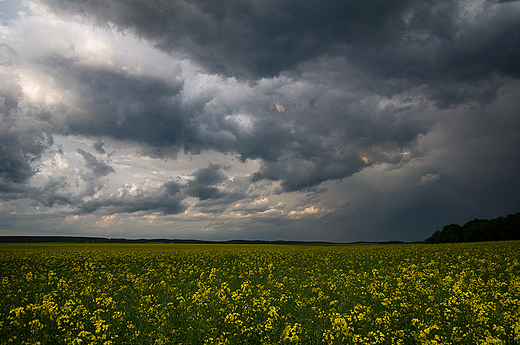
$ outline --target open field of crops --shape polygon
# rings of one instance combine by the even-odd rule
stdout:
[[[520,344],[520,242],[508,242],[424,245],[296,246],[252,245],[179,245],[53,244],[0,245],[0,344],[287,344],[293,343],[316,344]]]

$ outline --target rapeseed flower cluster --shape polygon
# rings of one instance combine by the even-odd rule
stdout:
[[[1,245],[0,250],[0,344],[326,344],[520,344],[520,242],[425,245],[324,246],[222,245]]]

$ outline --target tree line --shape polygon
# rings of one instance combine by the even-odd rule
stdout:
[[[446,225],[442,229],[437,231],[424,241],[426,243],[445,243],[468,242],[497,241],[520,240],[520,212],[515,214],[510,214],[505,217],[500,217],[489,220],[477,219],[468,222],[462,226],[455,224]]]

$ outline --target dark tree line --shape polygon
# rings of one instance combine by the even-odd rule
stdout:
[[[431,236],[425,240],[425,243],[445,243],[468,242],[495,241],[520,240],[520,213],[512,214],[505,217],[500,217],[489,220],[476,219],[468,222],[464,225],[452,224],[444,226],[442,230],[437,231]]]
[[[0,243],[151,243],[166,243],[189,244],[264,244],[297,245],[334,245],[333,242],[316,241],[312,242],[308,241],[296,241],[276,240],[272,241],[266,240],[236,240],[216,241],[189,239],[137,239],[115,238],[93,237],[67,236],[0,236]],[[403,242],[392,241],[383,243],[401,243]]]

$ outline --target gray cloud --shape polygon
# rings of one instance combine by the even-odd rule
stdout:
[[[86,201],[78,205],[82,212],[87,213],[91,213],[97,211],[108,214],[115,213],[153,212],[160,212],[166,215],[176,214],[184,211],[187,207],[183,203],[184,196],[181,192],[181,188],[179,184],[173,181],[168,181],[155,190],[143,190],[131,191],[127,189],[120,189],[119,195],[110,195]]]
[[[225,172],[232,168],[229,166],[223,166],[219,164],[215,164],[209,163],[207,167],[198,169],[192,174],[193,180],[189,181],[183,189],[186,195],[198,198],[199,200],[195,205],[202,213],[221,213],[226,211],[233,204],[240,200],[251,198],[251,194],[246,191],[250,183],[242,183],[238,181],[233,181],[229,179]]]
[[[177,214],[183,212],[188,207],[182,202],[185,198],[180,185],[172,180],[152,189],[134,188],[127,185],[120,188],[117,193],[107,193],[106,191],[95,196],[93,195],[103,190],[104,185],[94,178],[82,175],[82,182],[87,185],[76,194],[70,191],[71,181],[66,177],[52,178],[39,188],[26,188],[23,192],[24,196],[35,200],[47,207],[60,206],[72,206],[73,210],[65,213],[82,214],[89,214],[93,213],[104,214],[141,212],[146,214],[155,212],[159,212],[165,215]]]
[[[82,112],[70,112],[62,123],[57,123],[56,128],[63,128],[63,133],[71,133],[92,136],[107,136],[121,140],[131,140],[145,143],[155,147],[178,145],[182,140],[188,126],[179,102],[176,98],[182,85],[176,85],[163,79],[147,77],[133,77],[127,74],[111,71],[82,68],[73,68],[63,77],[68,79],[62,86],[75,90],[77,94],[82,96],[77,101]]]
[[[215,186],[220,184],[227,179],[222,171],[222,167],[217,164],[211,164],[206,168],[199,169],[191,175],[195,178],[187,184],[186,193],[191,196],[199,198],[200,200],[215,199],[223,198],[223,195],[219,188],[215,187]]]
[[[2,180],[8,182],[21,183],[25,182],[35,173],[34,169],[30,166],[30,158],[25,155],[17,137],[13,134],[3,130],[0,141],[0,176]]]
[[[90,185],[86,190],[86,192],[79,195],[73,195],[69,190],[70,184],[65,176],[50,178],[41,188],[32,188],[32,195],[27,194],[23,196],[33,198],[50,208],[56,205],[72,205],[77,206],[81,201],[83,197],[94,194],[97,188],[90,183]]]
[[[257,100],[243,100],[240,107],[255,120],[248,131],[228,116],[237,110],[230,107],[214,109],[208,107],[219,94],[188,102],[182,98],[183,84],[174,79],[130,75],[124,72],[79,67],[70,60],[49,56],[41,61],[53,68],[60,66],[62,87],[76,91],[78,112],[70,112],[52,125],[63,133],[128,140],[150,145],[151,149],[142,148],[142,153],[157,156],[182,150],[195,154],[207,150],[238,154],[242,160],[261,159],[264,165],[252,179],[282,180],[285,190],[293,191],[351,175],[369,163],[393,161],[414,142],[418,135],[426,133],[435,123],[433,119],[417,117],[416,112],[425,108],[415,100],[381,108],[377,100],[370,101],[368,95],[395,96],[424,84],[421,96],[433,99],[437,107],[444,108],[475,101],[485,104],[495,98],[504,81],[495,74],[517,76],[517,71],[506,62],[515,59],[515,49],[494,46],[497,39],[503,42],[514,41],[517,23],[515,14],[503,5],[486,3],[486,12],[476,11],[477,21],[469,16],[463,3],[437,4],[423,1],[373,2],[369,11],[359,2],[306,2],[297,6],[286,1],[269,3],[227,1],[217,6],[207,2],[190,3],[181,1],[160,3],[143,1],[123,2],[115,1],[99,2],[43,1],[54,11],[85,15],[103,25],[110,22],[153,41],[162,49],[171,52],[181,50],[208,70],[230,76],[259,78],[277,75],[285,71],[291,76],[292,83],[306,82],[311,86],[299,90],[298,98],[316,89],[312,102],[289,107],[275,117],[271,108],[273,99],[265,99],[262,107]],[[285,97],[280,88],[286,86],[273,84],[270,89],[262,88],[264,98],[269,94]],[[349,93],[342,90],[344,86],[340,78],[348,78],[353,87]],[[325,76],[331,77],[319,91],[316,82]],[[214,187],[206,187],[205,197],[218,194]],[[491,31],[481,40],[483,27]],[[334,96],[319,94],[327,91]],[[371,157],[361,155],[369,151]]]
[[[430,183],[432,183],[440,179],[440,178],[439,174],[435,174],[429,173],[427,174],[422,176],[420,180],[419,185],[426,185]]]
[[[30,119],[20,109],[18,98],[21,96],[21,91],[17,85],[7,78],[6,84],[2,84],[0,98],[0,183],[3,187],[0,188],[6,188],[7,183],[22,184],[27,182],[36,173],[36,169],[30,164],[39,159],[44,151],[50,147],[53,143],[53,137],[47,133],[49,126],[36,119]],[[13,75],[4,74],[3,77],[9,78]]]
[[[106,153],[106,151],[103,147],[105,144],[106,143],[98,139],[98,141],[94,143],[93,147],[97,153],[104,154]]]
[[[134,1],[44,1],[52,10],[88,16],[102,25],[113,23],[124,29],[134,30],[137,34],[155,42],[157,46],[169,52],[180,51],[202,63],[210,72],[238,76],[254,77],[273,76],[286,69],[290,69],[300,62],[314,58],[348,44],[363,44],[363,38],[369,37],[373,40],[383,40],[392,35],[390,30],[393,18],[407,6],[405,0],[390,4],[384,1],[374,1],[369,12],[359,1],[329,1],[317,3],[312,1],[296,4],[290,1],[271,1],[263,2],[230,0],[218,4],[208,1],[191,2],[181,1],[168,2]]]
[[[105,162],[97,159],[94,155],[81,149],[75,150],[83,157],[86,163],[86,167],[91,170],[95,177],[100,177],[105,176],[111,173],[115,173],[115,170],[109,165]]]
[[[221,73],[228,76],[272,77],[285,70],[291,70],[300,63],[314,59],[325,54],[343,56],[386,78],[395,77],[438,79],[471,78],[496,72],[516,76],[520,71],[514,61],[518,60],[518,52],[515,48],[520,28],[515,3],[482,2],[482,11],[462,2],[436,2],[416,0],[396,1],[372,1],[369,9],[364,1],[306,1],[296,4],[290,1],[243,1],[229,0],[215,4],[210,1],[189,2],[183,1],[75,1],[48,0],[42,1],[55,11],[83,15],[93,19],[101,25],[112,23],[124,29],[133,30],[139,35],[155,42],[158,47],[169,52],[181,51],[200,62],[212,73]]]
[[[231,212],[282,228],[288,218],[324,210],[320,217],[326,224],[364,224],[377,230],[378,223],[405,229],[411,238],[422,217],[433,223],[459,214],[469,218],[473,212],[490,215],[520,206],[508,186],[516,186],[518,165],[511,157],[518,156],[518,100],[520,16],[519,1],[472,1],[434,2],[425,0],[375,1],[284,1],[226,0],[222,2],[89,0],[85,1],[40,0],[27,3],[33,12],[18,18],[10,12],[8,22],[2,21],[6,34],[0,45],[0,99],[0,199],[10,201],[26,198],[37,204],[78,214],[143,213],[181,214],[186,211],[212,217]],[[117,160],[105,147],[130,148],[146,159],[172,161],[171,171],[132,170],[133,155]],[[208,157],[208,165],[186,168],[175,159],[184,154]],[[77,146],[51,151],[56,137],[67,138]],[[38,7],[38,3],[58,15],[50,26]],[[366,222],[367,212],[356,209],[371,209],[376,215]],[[49,42],[39,42],[39,29]],[[50,29],[62,25],[73,30]],[[338,187],[345,195],[333,194]],[[64,160],[59,168],[53,160]],[[239,175],[230,171],[244,169]]]

